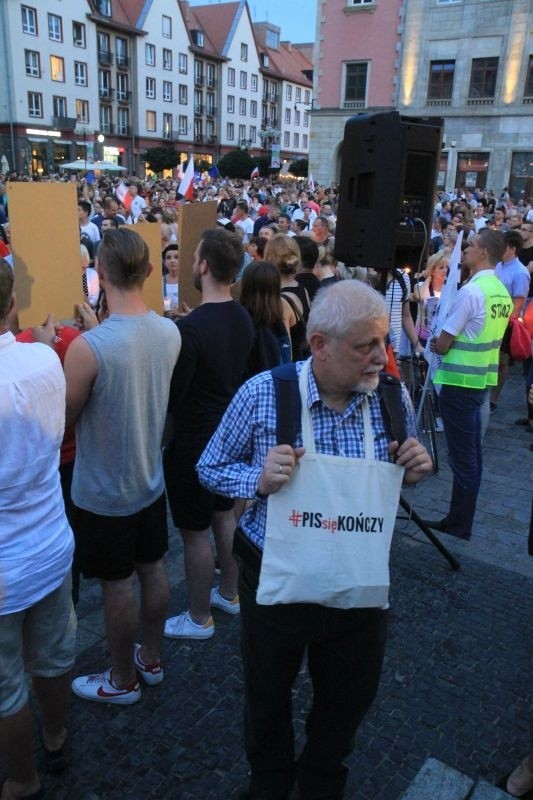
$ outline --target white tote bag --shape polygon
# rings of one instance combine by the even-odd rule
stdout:
[[[374,442],[368,402],[365,396],[362,406],[366,458],[362,459],[316,454],[311,415],[306,402],[307,380],[310,363],[309,359],[302,369],[299,381],[302,412],[302,437],[306,453],[299,461],[290,482],[268,498],[265,542],[257,598],[258,604],[267,605],[303,602],[338,608],[371,607],[385,607],[388,602],[389,576],[389,554],[403,476],[404,468],[374,459]]]

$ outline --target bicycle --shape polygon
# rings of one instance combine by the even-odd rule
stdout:
[[[426,448],[432,460],[435,475],[439,468],[437,440],[437,427],[433,396],[433,388],[431,383],[424,397],[423,390],[427,376],[428,364],[422,356],[416,353],[410,356],[399,356],[399,367],[401,378],[409,392],[417,415],[419,439]],[[423,405],[420,412],[420,404],[423,398]]]

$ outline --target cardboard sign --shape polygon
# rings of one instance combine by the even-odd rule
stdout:
[[[202,233],[205,229],[216,228],[216,214],[217,204],[214,200],[208,202],[195,203],[180,205],[178,213],[179,247],[180,258],[179,281],[179,295],[180,305],[183,301],[192,309],[201,303],[201,294],[194,288],[192,270],[194,259],[194,254]]]
[[[71,183],[9,183],[7,185],[16,297],[20,328],[42,324],[50,312],[54,313],[56,320],[72,319],[74,304],[83,301],[79,224],[77,212],[77,187]]]

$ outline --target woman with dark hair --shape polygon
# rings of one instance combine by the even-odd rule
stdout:
[[[306,325],[310,310],[310,303],[309,296],[305,288],[296,281],[295,276],[301,264],[301,255],[297,244],[289,237],[283,234],[276,234],[267,244],[265,251],[265,259],[273,263],[279,271],[281,282],[281,294],[283,313],[283,320],[290,333],[293,361],[299,361],[307,357]]]
[[[241,281],[240,303],[248,312],[254,325],[255,333],[246,371],[246,379],[280,364],[291,360],[291,346],[288,331],[283,321],[283,314],[280,293],[281,289],[280,274],[274,265],[266,261],[253,261],[244,272]]]
[[[169,316],[174,317],[178,311],[179,301],[179,248],[177,244],[170,244],[163,250],[163,267],[165,271],[163,279],[163,291],[165,316]]]

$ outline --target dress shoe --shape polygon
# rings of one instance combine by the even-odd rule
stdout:
[[[441,520],[431,521],[424,521],[427,526],[432,529],[441,532],[451,535],[464,540],[469,540],[471,537],[471,532],[468,534],[456,531],[451,527],[446,517]]]

